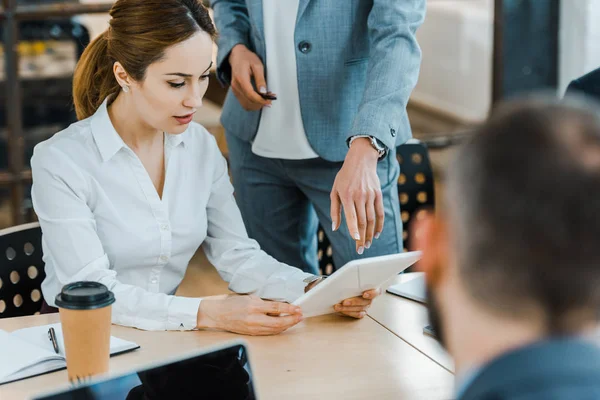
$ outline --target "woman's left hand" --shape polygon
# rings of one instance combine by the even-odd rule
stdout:
[[[334,306],[334,310],[348,316],[360,319],[366,315],[367,310],[371,304],[372,300],[381,294],[380,289],[374,289],[363,292],[363,296],[357,297],[349,298]]]

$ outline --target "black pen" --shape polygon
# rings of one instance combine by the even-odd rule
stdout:
[[[50,327],[48,332],[48,336],[51,342],[56,353],[59,354],[58,342],[57,341],[55,333],[54,328]]]

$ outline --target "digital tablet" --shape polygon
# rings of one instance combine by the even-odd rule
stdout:
[[[402,272],[420,259],[422,253],[417,251],[355,260],[348,263],[296,300],[293,304],[301,307],[304,318],[337,312],[332,307],[345,299],[362,295],[364,291],[378,288],[389,279]]]

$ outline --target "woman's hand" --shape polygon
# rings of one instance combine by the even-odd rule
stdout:
[[[338,304],[334,305],[334,310],[348,316],[360,319],[366,315],[367,310],[371,304],[373,299],[380,295],[381,292],[380,289],[374,289],[363,292],[362,297],[355,297],[347,299]]]
[[[265,301],[254,295],[229,295],[224,297],[223,296],[207,297],[202,300],[198,311],[197,324],[198,329],[211,328],[249,335],[274,335],[282,332],[293,326],[302,320],[302,313],[300,308],[286,303],[271,301]],[[278,316],[281,314],[289,314],[285,316]]]
[[[371,304],[373,299],[381,294],[381,289],[374,289],[363,292],[362,296],[358,297],[349,298],[334,306],[334,310],[348,316],[360,319],[364,317],[368,308]],[[323,280],[318,280],[307,286],[306,291],[310,290]]]

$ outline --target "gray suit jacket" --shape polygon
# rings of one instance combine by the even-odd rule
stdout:
[[[600,346],[577,339],[560,339],[537,343],[504,355],[493,361],[481,371],[458,400],[583,400],[600,399]]]
[[[300,0],[295,32],[297,74],[302,118],[307,137],[314,150],[323,158],[330,161],[342,161],[347,153],[347,138],[362,134],[376,137],[389,148],[402,144],[412,136],[406,110],[408,98],[417,81],[422,54],[415,38],[415,32],[424,19],[426,0]],[[237,44],[243,44],[258,55],[266,66],[265,42],[263,35],[262,0],[211,0],[218,32],[218,78],[224,84],[228,84],[232,76],[228,59],[231,49]],[[257,133],[261,111],[249,112],[244,110],[230,90],[223,109],[222,122],[227,131],[246,141],[251,141]]]

